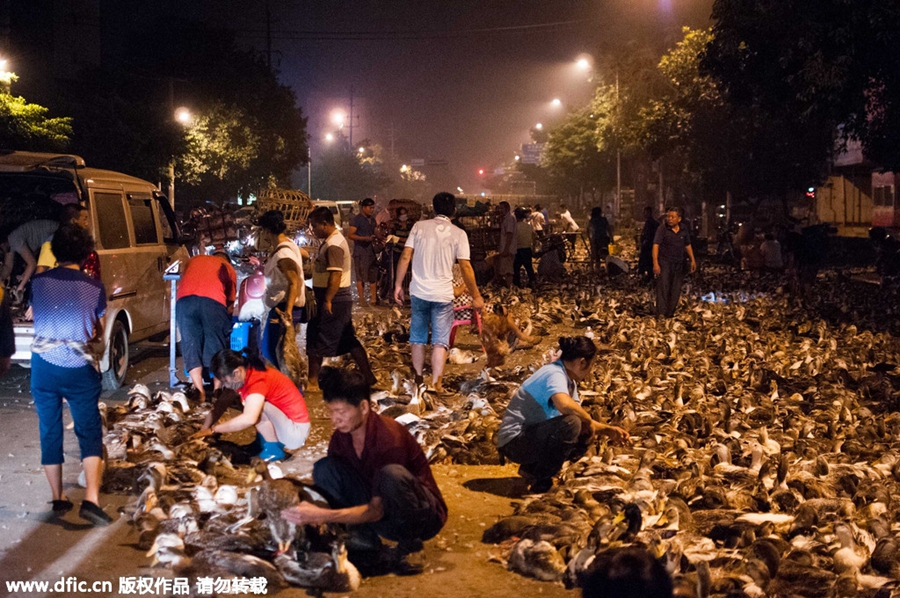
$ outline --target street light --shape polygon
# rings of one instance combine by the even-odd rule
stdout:
[[[191,124],[192,119],[192,115],[189,109],[185,107],[179,107],[175,112],[175,120],[185,126]]]
[[[0,92],[7,93],[11,93],[11,83],[18,79],[17,75],[9,70],[8,69],[8,61],[4,58],[0,58]]]
[[[363,147],[359,147],[358,150],[359,153],[362,154],[365,152],[365,148]]]
[[[556,108],[560,107],[562,103],[560,99],[559,98],[555,98],[551,101],[551,105],[555,108]]]
[[[332,121],[333,124],[340,127],[343,127],[346,117],[345,113],[341,110],[334,110],[331,115]]]
[[[576,61],[576,65],[580,70],[585,71],[589,71],[591,68],[591,62],[589,58],[585,56],[583,56]]]
[[[193,117],[189,109],[185,107],[180,107],[175,110],[174,115],[175,121],[186,127],[191,124]],[[169,200],[172,207],[174,210],[175,202],[175,174],[174,170],[175,162],[174,157],[169,164],[169,195]]]
[[[535,125],[535,129],[538,130],[542,130],[543,126],[542,123],[538,123]]]
[[[325,136],[325,140],[328,142],[332,142],[334,139],[334,135],[331,133],[327,133]]]

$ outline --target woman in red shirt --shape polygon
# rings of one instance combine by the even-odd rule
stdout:
[[[224,386],[237,391],[243,403],[243,413],[228,421],[216,424],[210,411],[198,437],[216,433],[228,433],[240,431],[254,425],[264,445],[259,457],[267,461],[286,459],[285,449],[296,450],[304,444],[310,432],[310,419],[305,401],[299,390],[288,377],[272,367],[267,367],[260,358],[243,353],[226,350],[219,351],[212,359],[210,368]]]

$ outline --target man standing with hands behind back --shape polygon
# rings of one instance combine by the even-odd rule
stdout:
[[[668,318],[673,316],[679,300],[684,276],[684,257],[686,252],[690,260],[690,273],[696,272],[696,263],[688,230],[681,226],[682,210],[678,207],[667,208],[665,226],[660,226],[657,230],[654,238],[652,250],[653,271],[657,279],[657,315]]]
[[[354,242],[353,251],[353,260],[355,267],[359,306],[368,306],[365,296],[365,287],[367,283],[370,290],[370,300],[373,305],[377,305],[377,282],[378,270],[373,243],[375,236],[376,222],[374,217],[375,203],[373,199],[367,198],[360,202],[360,212],[350,222],[348,237]]]

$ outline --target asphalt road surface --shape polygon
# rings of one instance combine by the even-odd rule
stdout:
[[[29,370],[14,366],[0,383],[0,596],[156,596],[168,595],[161,579],[172,579],[173,573],[165,568],[150,568],[150,560],[137,546],[137,532],[123,519],[118,518],[117,509],[136,497],[120,495],[101,495],[101,506],[116,519],[113,525],[95,529],[77,516],[77,508],[84,491],[76,484],[80,468],[77,441],[70,427],[66,429],[64,479],[66,491],[77,507],[61,519],[50,516],[50,492],[41,467],[37,417],[29,390]],[[578,596],[579,592],[566,590],[560,585],[533,581],[509,572],[493,558],[500,549],[480,543],[481,533],[501,516],[511,513],[511,503],[523,490],[512,466],[435,466],[434,473],[450,509],[450,519],[442,532],[426,544],[426,564],[424,573],[410,577],[386,576],[367,578],[354,596],[403,598],[426,595],[430,598],[481,596],[519,598],[524,595],[559,596]],[[147,345],[135,347],[128,382],[143,382],[153,390],[168,388],[168,350],[162,345]],[[310,447],[287,462],[287,470],[302,475],[310,473],[312,462],[322,454],[331,429],[320,396],[307,397],[313,421],[314,432]],[[49,581],[49,591],[12,591],[7,582]],[[108,403],[126,400],[126,388],[101,398]],[[305,590],[295,588],[279,591],[278,596],[308,596]],[[138,587],[140,577],[153,586]],[[93,586],[94,582],[107,583],[108,587]],[[72,422],[66,410],[66,426]]]

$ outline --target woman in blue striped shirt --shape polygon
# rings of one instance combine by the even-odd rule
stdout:
[[[75,432],[78,439],[87,485],[79,516],[95,525],[108,525],[113,520],[98,506],[103,452],[101,419],[98,407],[102,384],[94,340],[103,338],[102,319],[106,311],[106,296],[103,284],[81,271],[82,264],[93,250],[93,241],[87,229],[68,223],[60,226],[52,238],[51,247],[59,266],[36,276],[33,280],[34,341],[32,347],[31,391],[38,414],[42,455],[41,461],[52,492],[53,512],[65,513],[73,506],[62,490],[63,437],[62,400],[66,399],[74,422]]]

